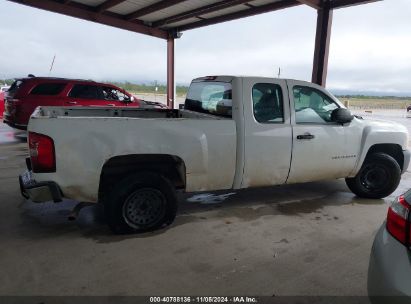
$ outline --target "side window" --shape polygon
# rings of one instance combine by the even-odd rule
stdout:
[[[230,83],[211,81],[202,81],[200,82],[192,82],[188,91],[185,103],[185,109],[193,111],[227,117],[232,117],[232,89]]]
[[[46,95],[50,96],[57,95],[62,92],[62,91],[66,85],[66,83],[43,83],[36,86],[31,90],[30,95]]]
[[[16,91],[20,88],[23,83],[23,81],[21,80],[16,80],[11,86],[8,91],[8,92],[10,95],[16,93]]]
[[[260,123],[284,123],[283,104],[283,97],[281,87],[278,85],[270,83],[258,83],[253,86],[252,91],[253,110],[255,119]]]
[[[295,86],[293,89],[296,123],[327,123],[331,122],[331,112],[339,107],[333,100],[320,91],[314,88],[302,86]]]
[[[102,89],[104,97],[105,100],[118,101],[129,101],[130,99],[128,96],[119,90],[114,88],[108,87],[103,87]]]
[[[91,99],[104,99],[103,93],[102,93],[100,88],[98,86],[94,85],[90,85],[76,84],[78,85],[74,85],[69,94],[69,96],[74,98]]]

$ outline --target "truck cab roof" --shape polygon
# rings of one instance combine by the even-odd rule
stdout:
[[[193,78],[193,82],[206,81],[230,82],[235,78],[250,79],[259,79],[276,80],[293,81],[297,81],[309,84],[310,85],[318,86],[317,84],[307,81],[305,81],[289,78],[265,77],[263,76],[243,75],[212,75],[210,76],[199,77],[194,79]]]

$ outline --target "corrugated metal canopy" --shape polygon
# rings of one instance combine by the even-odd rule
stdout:
[[[71,16],[120,28],[165,39],[170,36],[174,36],[179,32],[205,26],[291,7],[303,4],[308,5],[316,9],[327,8],[336,9],[348,6],[373,2],[382,0],[253,0],[145,0],[29,0],[8,0],[10,1]]]

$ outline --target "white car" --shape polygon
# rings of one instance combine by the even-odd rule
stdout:
[[[148,231],[172,222],[177,211],[176,191],[206,191],[255,187],[307,182],[329,179],[345,178],[349,188],[359,197],[378,198],[388,196],[396,189],[410,161],[410,154],[407,149],[408,133],[404,126],[392,122],[363,120],[355,117],[333,96],[323,88],[315,84],[295,80],[254,77],[212,76],[193,80],[188,91],[184,110],[69,107],[51,107],[37,108],[28,125],[28,141],[30,152],[29,171],[20,176],[22,194],[36,202],[52,200],[56,202],[65,197],[79,201],[104,204],[109,226],[116,233]]]
[[[1,92],[7,92],[10,87],[11,86],[1,86],[0,89]]]

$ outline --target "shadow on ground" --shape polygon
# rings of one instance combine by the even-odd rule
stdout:
[[[78,202],[67,200],[57,204],[51,203],[37,204],[30,201],[22,200],[20,207],[23,211],[21,214],[23,225],[20,225],[20,235],[29,239],[58,237],[68,234],[82,234],[86,237],[102,243],[116,242],[131,238],[140,238],[155,237],[179,226],[194,222],[218,219],[222,219],[225,224],[230,224],[233,219],[248,222],[270,215],[299,216],[303,214],[318,213],[326,206],[340,206],[358,204],[376,205],[385,203],[385,200],[375,200],[358,198],[348,191],[342,180],[292,185],[284,185],[280,187],[271,187],[233,191],[221,191],[209,193],[179,194],[179,212],[173,224],[162,229],[148,233],[117,236],[112,234],[105,224],[104,211],[101,205],[89,206],[82,209],[76,221],[68,221],[68,215]],[[324,216],[329,216],[325,212]]]

